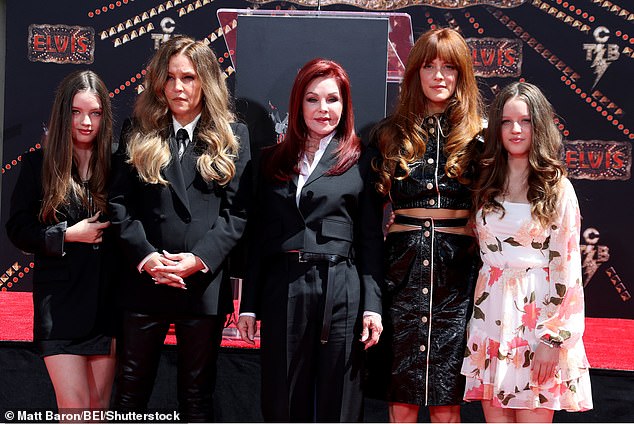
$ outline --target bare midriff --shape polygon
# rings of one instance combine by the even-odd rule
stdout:
[[[407,209],[400,209],[394,212],[396,215],[400,215],[417,218],[446,219],[458,219],[469,218],[470,210],[440,209],[416,208],[411,208]],[[472,234],[470,230],[467,226],[460,226],[456,227],[435,227],[435,231],[449,233],[470,235]],[[417,225],[401,224],[392,224],[387,231],[390,233],[395,232],[420,230],[421,227]]]

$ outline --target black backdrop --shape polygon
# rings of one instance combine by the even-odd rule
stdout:
[[[538,84],[547,94],[560,116],[560,127],[567,140],[566,160],[581,204],[587,315],[597,317],[634,318],[631,296],[634,290],[632,199],[634,193],[630,172],[634,122],[630,114],[633,110],[634,6],[629,0],[574,0],[429,0],[415,6],[409,0],[351,0],[338,2],[323,0],[321,11],[346,11],[397,12],[410,15],[411,29],[392,22],[391,34],[411,33],[414,39],[432,26],[449,26],[459,29],[471,44],[482,93],[489,99],[499,87],[519,78]],[[23,0],[6,3],[6,68],[2,172],[1,224],[4,230],[10,195],[14,188],[21,154],[26,150],[38,147],[52,102],[54,89],[63,76],[74,69],[91,68],[101,75],[110,89],[116,118],[115,135],[130,109],[141,84],[144,66],[161,39],[176,34],[185,34],[208,41],[215,52],[233,90],[237,72],[231,61],[236,22],[219,22],[217,11],[223,8],[256,8],[262,10],[316,10],[317,0],[290,2],[207,0],[114,0],[86,1],[58,0],[49,2]],[[21,253],[10,244],[3,229],[0,233],[0,291],[31,291],[29,274],[32,258]],[[393,72],[388,80],[388,104],[392,104],[398,85],[399,59],[404,62],[403,45],[397,46],[399,56],[390,58]]]

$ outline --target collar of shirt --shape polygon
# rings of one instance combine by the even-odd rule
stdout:
[[[193,140],[193,133],[196,126],[202,114],[198,114],[191,122],[184,126],[182,125],[172,116],[172,120],[174,132],[174,134],[177,134],[178,130],[182,128],[183,128],[187,131],[188,135],[188,139],[189,141]]]
[[[315,153],[312,163],[309,163],[306,153],[303,154],[299,164],[300,172],[298,176],[296,195],[296,204],[299,206],[301,191],[304,185],[316,167],[330,142],[333,138],[336,132],[336,130],[320,140],[319,148]]]

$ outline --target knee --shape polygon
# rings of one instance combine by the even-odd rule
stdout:
[[[398,403],[389,403],[389,414],[390,422],[394,422],[413,423],[417,422],[418,418],[419,406],[410,404]]]
[[[436,423],[461,423],[460,412],[460,405],[449,405],[447,406],[438,406],[429,408],[431,422]]]

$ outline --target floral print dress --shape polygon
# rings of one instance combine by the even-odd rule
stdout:
[[[555,410],[582,411],[593,408],[588,363],[582,339],[584,328],[584,298],[579,244],[580,218],[576,195],[570,181],[564,178],[557,218],[548,228],[543,228],[538,221],[531,219],[530,204],[503,202],[505,214],[489,213],[483,218],[480,210],[477,214],[475,223],[483,264],[479,274],[474,297],[474,310],[468,326],[468,341],[461,372],[467,377],[464,400],[491,400],[494,406],[523,409],[544,408]],[[542,337],[561,342],[558,369],[554,377],[541,386],[529,377],[535,351]]]

